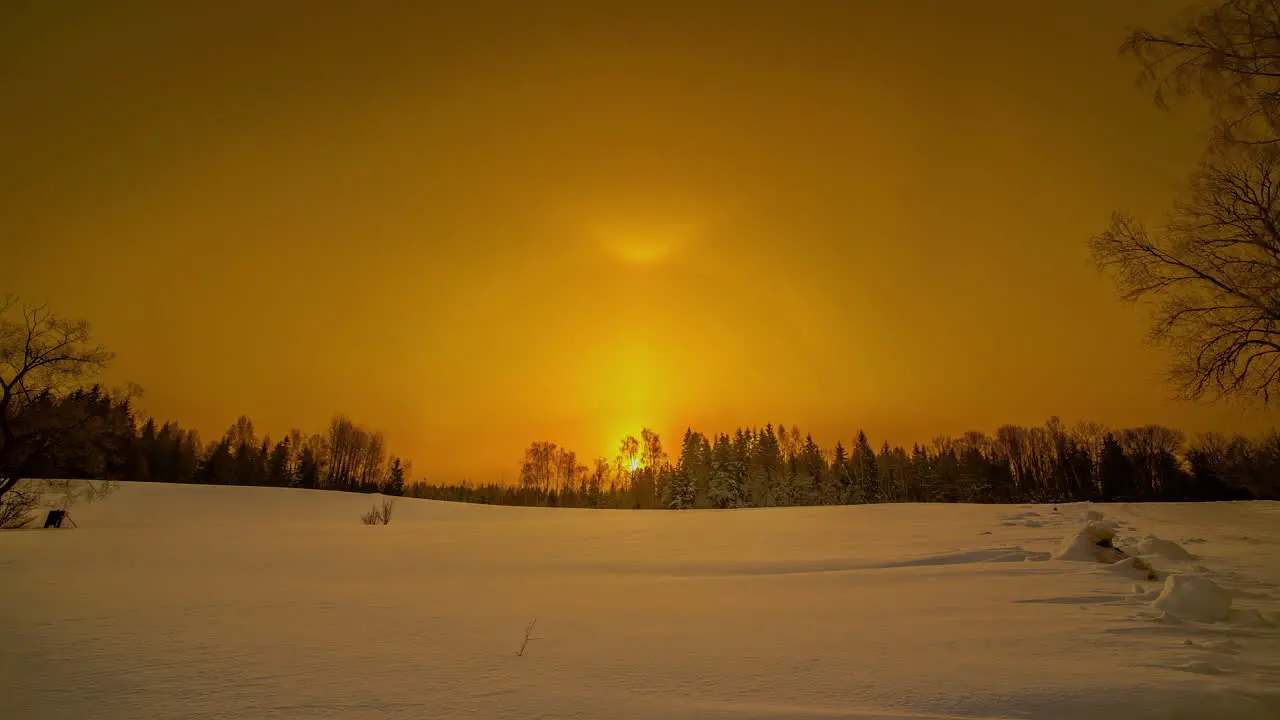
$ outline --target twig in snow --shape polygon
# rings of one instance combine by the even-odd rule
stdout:
[[[537,618],[534,618],[527,627],[524,639],[516,655],[521,657],[524,655],[528,645],[533,640],[540,639],[532,636]]]

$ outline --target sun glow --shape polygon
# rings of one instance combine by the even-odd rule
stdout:
[[[638,470],[640,466],[640,462],[639,458],[634,458],[630,461],[629,468],[630,472],[634,472]]]
[[[596,225],[591,232],[610,255],[629,265],[646,266],[658,264],[667,259],[670,255],[687,242],[693,231],[692,225],[684,224],[650,224],[615,223]]]

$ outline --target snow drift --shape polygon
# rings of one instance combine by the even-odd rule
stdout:
[[[1152,604],[1154,608],[1189,619],[1204,622],[1212,622],[1228,620],[1231,616],[1232,606],[1231,596],[1211,580],[1199,577],[1175,574],[1167,577],[1162,591]]]
[[[1176,542],[1162,539],[1153,535],[1147,535],[1138,545],[1137,550],[1140,555],[1157,555],[1169,560],[1180,561],[1190,561],[1196,558]]]
[[[1064,538],[1053,558],[1057,560],[1084,562],[1093,562],[1109,564],[1118,562],[1126,557],[1126,554],[1114,547],[1115,532],[1113,526],[1105,520],[1090,520],[1080,529]],[[1097,511],[1091,511],[1095,516]]]

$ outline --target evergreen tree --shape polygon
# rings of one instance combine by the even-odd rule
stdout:
[[[242,441],[235,449],[233,457],[233,475],[231,484],[240,485],[257,485],[261,483],[255,483],[256,447]]]
[[[1122,446],[1111,432],[1107,432],[1102,441],[1097,482],[1099,487],[1099,493],[1103,502],[1109,502],[1117,500],[1133,499],[1136,490],[1132,466]]]
[[[228,442],[225,438],[215,444],[199,467],[196,474],[196,482],[205,484],[226,485],[235,485],[236,469],[236,461]]]
[[[708,493],[708,499],[712,508],[730,508],[739,507],[742,502],[742,493],[740,483],[741,471],[737,466],[741,463],[736,457],[734,445],[726,435],[720,435],[716,439],[711,451],[711,470]]]
[[[663,506],[672,509],[693,509],[696,493],[696,481],[692,471],[687,472],[681,468],[668,466],[660,473],[664,476],[661,482],[663,486]]]
[[[290,450],[290,442],[288,436],[277,443],[268,456],[266,484],[275,487],[287,487],[293,484],[289,466]]]
[[[684,480],[692,485],[693,498],[681,507],[704,507],[709,505],[708,497],[711,471],[711,450],[707,438],[700,433],[687,429],[682,441],[681,452],[678,462],[678,470],[686,476]]]
[[[936,479],[933,469],[931,460],[925,448],[917,443],[913,447],[910,464],[910,472],[915,484],[912,500],[918,502],[925,502],[933,500],[936,487]]]
[[[782,457],[778,440],[772,425],[768,423],[764,429],[756,434],[752,450],[748,474],[747,499],[750,504],[759,507],[773,505],[777,502],[779,487],[784,483]]]
[[[881,501],[881,491],[878,468],[875,453],[871,448],[864,432],[860,430],[856,438],[850,461],[854,483],[856,502],[872,503]]]
[[[175,450],[179,445],[180,439],[177,426],[172,423],[164,423],[156,435],[155,442],[144,450],[146,454],[148,469],[153,481],[164,482],[182,482],[180,478],[176,477],[176,469],[174,465]],[[140,437],[145,437],[145,424]]]
[[[835,496],[831,503],[835,504],[842,504],[850,502],[852,494],[852,473],[847,452],[842,443],[837,441],[833,454],[831,466],[831,471],[835,484]]]
[[[404,494],[405,486],[405,472],[399,457],[393,456],[392,461],[388,470],[386,483],[382,491],[385,495],[400,496]]]
[[[686,430],[682,440],[681,451],[676,467],[664,484],[662,499],[664,506],[674,509],[689,509],[694,507],[698,492],[699,476],[705,473],[709,475],[709,471],[702,467],[702,446],[704,438],[690,429]]]
[[[316,489],[320,481],[320,469],[315,452],[310,444],[306,444],[299,455],[298,467],[295,479],[296,486],[305,489]]]
[[[172,452],[171,466],[174,482],[191,483],[197,481],[196,477],[200,464],[201,457],[199,436],[195,430],[184,431],[176,428],[175,433],[176,438]]]
[[[159,447],[156,424],[153,418],[148,418],[143,424],[136,439],[132,444],[130,463],[130,469],[127,474],[128,479],[138,481],[165,481],[161,474],[152,470]]]

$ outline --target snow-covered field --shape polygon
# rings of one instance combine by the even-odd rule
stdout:
[[[127,484],[106,501],[74,507],[77,530],[0,532],[0,718],[684,718],[763,719],[917,717],[1048,718],[1280,718],[1280,503],[1021,506],[908,505],[683,512],[647,512],[506,508],[401,500],[389,526],[363,526],[358,518],[374,501],[369,496],[282,489]],[[1142,554],[1159,579],[1129,558],[1114,566],[1089,560],[1114,522],[1117,547]],[[534,640],[517,656],[527,626],[535,617]]]

